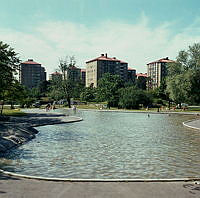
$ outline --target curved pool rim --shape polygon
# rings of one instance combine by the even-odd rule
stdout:
[[[200,178],[190,177],[192,178],[180,178],[162,179],[90,179],[72,178],[54,178],[46,177],[32,176],[20,174],[15,173],[2,170],[3,169],[0,169],[0,173],[2,173],[9,176],[17,177],[27,179],[31,179],[47,181],[68,182],[183,182],[200,181]]]

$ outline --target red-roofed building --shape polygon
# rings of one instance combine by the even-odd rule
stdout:
[[[58,80],[62,80],[62,74],[56,71],[56,72],[50,74],[49,76],[49,80],[57,81]]]
[[[141,89],[146,90],[147,88],[147,73],[138,73],[136,74],[137,82],[137,87]]]
[[[136,77],[136,69],[130,68],[129,66],[128,70],[128,74],[127,78],[128,76],[128,81],[134,83],[135,83]]]
[[[147,78],[147,76],[148,78],[147,73],[137,73],[136,75],[138,80],[139,77],[142,77]]]
[[[148,89],[154,89],[159,87],[164,77],[166,77],[167,73],[167,64],[169,63],[173,63],[174,61],[169,59],[168,57],[164,58],[163,58],[156,61],[151,62],[147,64],[147,76],[151,78],[150,79],[148,83]]]
[[[81,69],[73,65],[74,66],[70,66],[67,70],[66,75],[67,79],[71,79],[69,80],[76,82],[81,80]]]
[[[112,58],[107,56],[107,54],[101,54],[101,56],[94,59],[90,60],[86,62],[86,87],[90,87],[92,85],[95,87],[97,87],[98,80],[106,73],[109,73],[115,75],[119,75],[122,80],[127,81],[127,77],[128,63],[120,60],[115,57]]]
[[[32,88],[38,86],[41,82],[46,81],[46,75],[45,68],[40,65],[42,64],[33,61],[33,59],[28,59],[28,61],[22,62],[20,66],[20,70],[19,79],[20,83],[31,89]]]

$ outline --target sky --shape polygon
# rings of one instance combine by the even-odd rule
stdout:
[[[121,60],[128,62],[129,67],[136,69],[137,73],[146,72],[147,68],[145,64],[166,57],[175,60],[180,50],[187,50],[189,45],[200,42],[200,0],[92,0],[0,0],[0,40],[10,45],[19,55],[22,62],[31,59],[42,64],[46,69],[48,74],[54,72],[58,67],[59,59],[74,55],[79,68],[86,68],[86,61],[90,60],[99,56],[103,53],[107,53],[109,57],[116,57]]]

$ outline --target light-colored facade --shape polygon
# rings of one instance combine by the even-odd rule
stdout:
[[[171,60],[167,57],[147,64],[147,76],[151,79],[148,82],[148,89],[154,89],[159,87],[163,78],[167,75],[167,63],[171,63],[175,61]]]
[[[91,87],[89,86],[97,87],[98,85],[98,81],[105,73],[109,73],[115,75],[119,75],[120,77],[123,81],[127,81],[127,79],[128,71],[127,73],[128,67],[128,63],[125,62],[117,59],[115,57],[111,58],[106,55],[108,54],[101,54],[101,56],[92,60],[86,62],[86,87]]]
[[[42,64],[33,61],[33,59],[29,59],[28,61],[21,63],[20,68],[19,79],[20,83],[28,88],[30,88],[37,87],[41,82],[46,81],[46,75],[45,68],[40,65]]]

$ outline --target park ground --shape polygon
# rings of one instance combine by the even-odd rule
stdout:
[[[4,175],[0,173],[0,197],[3,198],[103,198],[166,198],[200,198],[200,185],[192,181],[188,182],[66,182],[68,181],[63,182],[47,181],[31,179],[27,179]]]
[[[153,198],[200,198],[200,184],[193,181],[183,182],[185,181],[174,182],[176,181],[168,182],[159,182],[161,181],[153,182],[106,182],[76,181],[53,181],[32,179],[28,179],[20,177],[14,176],[9,176],[3,173],[0,173],[0,197],[3,198],[69,198],[77,198],[81,197],[88,198],[102,198],[100,197],[109,198],[146,198],[144,197]],[[12,111],[16,112],[19,110],[14,110]],[[19,115],[22,113],[16,113]],[[7,112],[12,113],[7,110]]]

